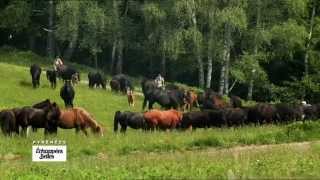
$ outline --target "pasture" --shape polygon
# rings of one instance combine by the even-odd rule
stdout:
[[[320,177],[320,171],[320,122],[295,123],[286,125],[247,126],[239,128],[216,128],[182,132],[178,131],[168,132],[145,132],[129,129],[125,135],[113,133],[113,118],[115,111],[120,110],[141,111],[142,97],[136,95],[136,102],[134,107],[128,107],[126,96],[101,89],[89,89],[87,82],[83,81],[75,87],[76,94],[74,104],[88,110],[105,128],[104,137],[96,137],[92,135],[86,137],[81,133],[76,135],[74,130],[63,130],[59,129],[56,137],[44,137],[42,130],[31,134],[27,138],[19,137],[5,137],[0,134],[0,169],[1,179],[86,179],[114,179],[125,178],[129,179],[138,178],[211,178],[228,178],[281,177],[285,178],[296,177]],[[31,77],[29,73],[29,65],[33,62],[40,62],[42,58],[22,52],[18,55],[4,53],[0,54],[0,95],[0,109],[30,105],[48,98],[58,103],[63,108],[63,102],[58,93],[63,82],[59,81],[56,89],[51,89],[43,71],[41,77],[40,88],[33,89],[31,83]],[[37,163],[31,162],[31,148],[33,140],[51,139],[66,140],[68,151],[66,163]],[[89,70],[84,68],[81,72],[82,80],[87,80],[87,74],[84,70]],[[42,67],[52,65],[47,63],[41,63]]]

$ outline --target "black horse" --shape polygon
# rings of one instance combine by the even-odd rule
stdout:
[[[178,89],[168,90],[163,90],[159,88],[156,88],[154,81],[150,80],[143,80],[142,83],[142,89],[144,96],[143,109],[144,109],[148,102],[148,109],[152,109],[153,108],[153,104],[157,102],[159,104],[166,109],[174,108],[175,109],[181,108],[185,103],[186,94],[185,94],[183,90]]]
[[[69,80],[73,80],[76,76],[77,81],[80,81],[80,72],[77,70],[75,68],[64,65],[57,67],[57,73],[58,77],[62,78],[64,81]]]
[[[51,103],[48,107],[41,109],[30,107],[24,107],[20,109],[16,109],[15,114],[16,112],[16,121],[18,126],[22,128],[22,135],[26,135],[26,130],[29,125],[33,128],[44,128],[45,130],[45,135],[52,133],[56,133],[57,131],[57,123],[60,115],[60,111],[59,108],[56,103]]]
[[[97,87],[101,87],[100,86],[104,89],[106,89],[106,80],[98,71],[97,73],[89,72],[88,75],[89,84],[89,88]]]
[[[66,107],[73,107],[73,101],[75,94],[74,88],[72,87],[71,82],[72,81],[68,80],[66,81],[65,81],[64,85],[61,89],[60,92],[60,96],[64,101]]]
[[[48,79],[50,83],[52,88],[55,89],[56,87],[56,82],[57,84],[56,80],[57,82],[56,78],[57,80],[57,75],[56,71],[52,70],[47,70],[46,73],[47,79]]]
[[[184,113],[183,116],[182,120],[179,125],[179,128],[184,129],[193,128],[193,129],[197,128],[201,128],[220,127],[225,126],[227,123],[225,112],[222,110],[206,110],[204,111],[196,111]]]
[[[41,67],[39,65],[35,64],[33,64],[30,68],[30,73],[32,78],[32,82],[33,88],[36,88],[40,86],[40,81],[41,71]]]
[[[118,124],[122,125],[121,126],[121,130],[120,131],[124,133],[125,131],[126,133],[127,126],[128,126],[134,129],[146,129],[147,127],[147,126],[142,113],[136,113],[127,111],[123,112],[118,111],[115,113],[114,120],[114,132],[117,132],[118,130]]]
[[[132,90],[134,90],[134,88],[128,76],[123,74],[119,74],[114,76],[113,77],[110,83],[111,89],[114,91],[119,91],[119,89],[122,93],[126,93],[128,88]],[[113,86],[112,83],[116,84],[116,86]],[[116,88],[113,88],[114,87]]]
[[[11,109],[6,109],[8,110],[2,110],[0,113],[0,123],[2,131],[4,135],[10,136],[14,133],[19,134],[19,127],[17,126],[15,114]]]

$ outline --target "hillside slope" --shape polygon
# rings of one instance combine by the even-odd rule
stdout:
[[[320,139],[319,131],[320,127],[320,122],[295,123],[288,125],[247,126],[239,128],[221,128],[203,129],[192,132],[143,132],[129,129],[126,135],[113,133],[113,116],[115,111],[120,110],[141,111],[141,96],[138,97],[134,108],[128,106],[126,97],[120,94],[110,92],[110,90],[94,89],[89,89],[85,82],[75,87],[76,92],[75,105],[86,109],[105,127],[105,137],[86,136],[82,134],[75,134],[74,130],[59,130],[57,137],[44,137],[42,130],[32,134],[26,138],[16,136],[11,138],[0,135],[0,169],[1,179],[82,179],[103,179],[107,177],[111,179],[124,178],[128,179],[139,178],[206,178],[210,179],[239,177],[320,177],[320,149],[319,142],[310,143],[306,149],[301,149],[296,150],[295,146],[286,147],[282,146],[272,146],[268,148],[260,148],[256,151],[246,150],[234,153],[230,147],[248,145],[275,144],[291,142],[310,141],[316,141]],[[42,62],[41,58],[30,54],[28,59],[25,53],[0,54],[0,109],[30,105],[48,98],[58,103],[63,108],[63,102],[58,94],[63,82],[58,83],[57,89],[51,89],[43,73],[41,77],[40,88],[34,90],[31,86],[31,78],[28,65],[39,61],[42,67],[50,66],[49,60]],[[31,163],[31,149],[33,140],[43,140],[52,139],[65,140],[67,144],[68,154],[66,163]],[[24,59],[20,63],[18,59]],[[84,73],[87,68],[83,68]]]

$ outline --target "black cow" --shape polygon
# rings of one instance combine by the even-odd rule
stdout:
[[[32,82],[33,88],[36,88],[40,86],[40,81],[41,71],[41,67],[39,65],[35,64],[33,64],[30,68],[30,73],[32,78]]]
[[[104,89],[106,89],[106,80],[98,71],[97,73],[89,72],[88,75],[89,84],[89,88],[97,87],[101,87],[100,86]]]
[[[117,132],[118,128],[118,124],[120,124],[121,128],[120,132],[126,132],[126,130],[128,126],[134,129],[144,129],[144,131],[147,127],[147,125],[144,118],[142,113],[138,113],[126,111],[124,112],[117,111],[115,114],[114,119],[114,132]]]
[[[64,85],[61,89],[60,92],[60,96],[64,101],[66,107],[73,107],[73,101],[75,94],[74,88],[72,87],[71,83],[72,82],[68,80],[66,81],[65,81]]]
[[[56,88],[57,79],[57,75],[56,71],[52,70],[47,70],[46,72],[46,76],[50,83],[52,88]]]
[[[114,76],[113,75],[112,81],[111,79],[112,83],[113,83],[117,84],[117,83],[114,82],[118,82],[118,86],[111,86],[111,88],[113,91],[118,91],[120,90],[122,93],[126,93],[128,88],[131,88],[129,89],[134,90],[134,87],[132,85],[131,81],[130,81],[128,76],[123,74],[119,74]],[[117,88],[119,86],[119,90],[118,89],[113,89],[113,87]],[[111,81],[110,84],[111,85]]]

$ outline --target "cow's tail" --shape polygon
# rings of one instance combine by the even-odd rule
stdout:
[[[118,131],[119,117],[121,113],[122,112],[118,111],[115,113],[114,120],[114,132],[117,132]]]

